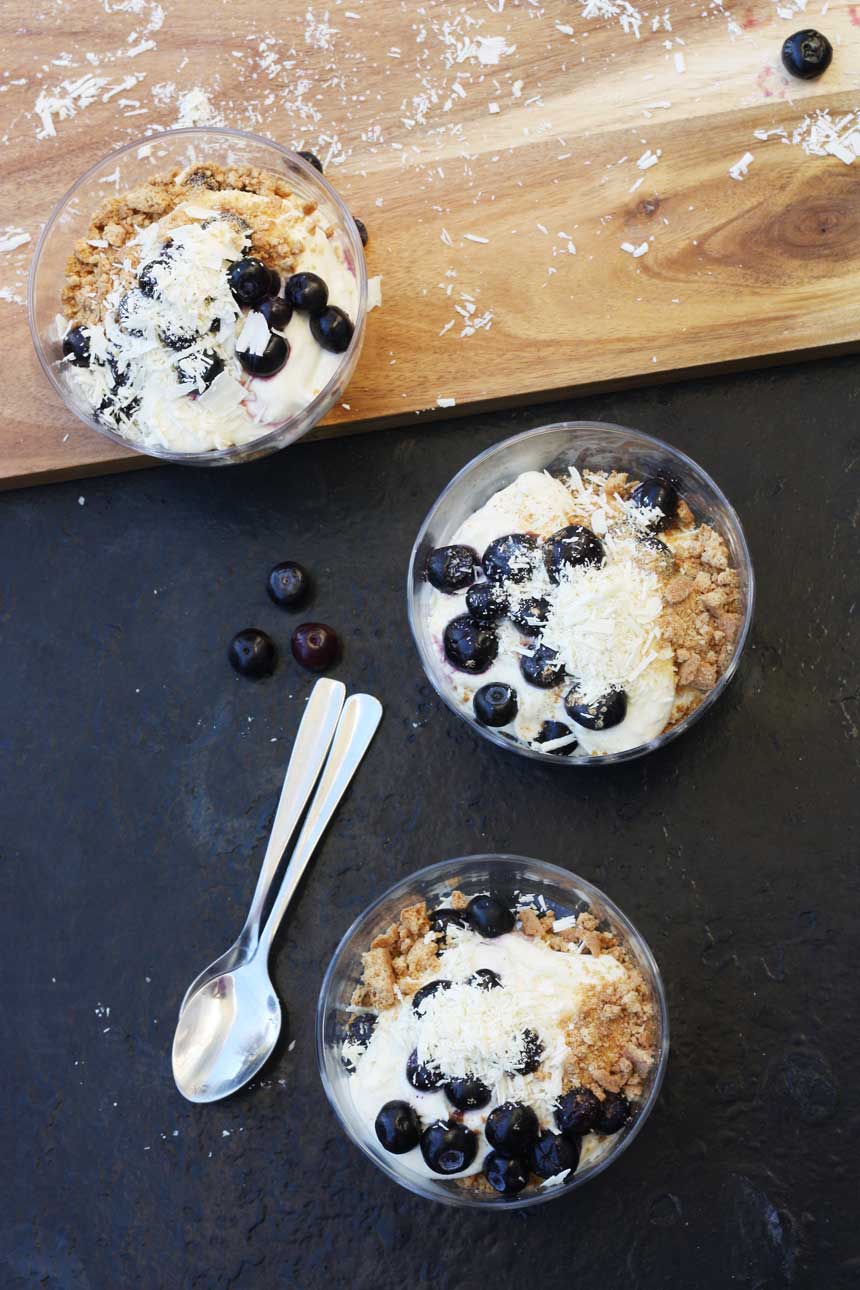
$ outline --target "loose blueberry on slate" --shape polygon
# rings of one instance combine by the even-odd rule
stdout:
[[[178,351],[189,349],[195,342],[198,338],[197,333],[181,334],[166,327],[158,330],[158,338],[162,345],[173,350]]]
[[[472,986],[485,992],[497,988],[502,988],[501,978],[497,972],[487,968],[482,968],[476,970],[467,980],[467,984]]]
[[[558,585],[563,569],[589,565],[599,566],[604,562],[605,554],[602,542],[587,528],[581,525],[571,524],[559,530],[548,538],[544,548],[547,571],[551,582]]]
[[[480,623],[466,614],[453,619],[446,627],[443,636],[445,654],[451,664],[460,670],[474,674],[485,672],[494,662],[498,652],[498,637],[491,627]]]
[[[508,599],[503,589],[499,585],[488,582],[476,583],[469,588],[466,594],[466,606],[469,613],[472,617],[483,623],[492,623],[504,615],[508,609]],[[475,553],[475,564],[479,562]]]
[[[535,739],[535,743],[542,744],[570,736],[573,732],[564,723],[552,720],[545,720],[542,724],[541,728]],[[575,741],[562,747],[545,750],[551,755],[566,756],[573,752],[577,746]]]
[[[124,294],[118,302],[116,313],[116,320],[119,327],[125,334],[134,337],[143,337],[145,328],[137,325],[146,306],[145,298],[139,290],[132,289]]]
[[[512,605],[509,616],[514,625],[525,635],[533,637],[538,635],[548,619],[550,608],[549,603],[545,597],[529,597],[516,602]]]
[[[357,217],[353,216],[354,222],[358,230],[362,245],[366,247],[369,239],[368,231],[363,221]]]
[[[158,268],[165,266],[168,262],[168,257],[161,256],[142,266],[138,275],[138,286],[141,293],[146,297],[151,299],[159,294],[160,288],[156,272]]]
[[[176,362],[176,368],[179,382],[197,385],[201,381],[207,389],[224,368],[224,362],[214,350],[205,349],[196,353],[187,354]]]
[[[440,990],[447,990],[451,988],[452,982],[447,979],[437,979],[428,983],[417,991],[413,997],[411,1005],[414,1012],[419,1016],[424,1015],[421,1006],[425,1000]]]
[[[317,156],[311,152],[303,150],[304,151],[298,151],[297,155],[310,164],[320,173],[323,174],[323,168],[322,164]]]
[[[271,333],[265,349],[262,354],[258,355],[245,350],[237,351],[237,356],[243,368],[249,375],[265,378],[271,377],[281,370],[289,358],[290,352],[289,342],[283,337],[276,333]]]
[[[538,645],[532,655],[522,655],[520,659],[520,669],[524,677],[530,684],[539,688],[548,689],[553,687],[563,679],[565,672],[563,664],[559,663],[557,652],[543,645]]]
[[[310,319],[310,331],[320,346],[333,353],[342,353],[348,348],[354,332],[354,326],[346,312],[337,306],[330,305],[320,313],[312,315]]]
[[[432,1171],[444,1175],[449,1175],[463,1171],[471,1165],[477,1153],[477,1136],[463,1124],[453,1121],[445,1121],[439,1120],[427,1127],[421,1136],[420,1142],[421,1152],[425,1162]]]
[[[470,1074],[462,1077],[456,1077],[448,1081],[445,1086],[445,1093],[454,1107],[461,1111],[479,1109],[487,1105],[491,1100],[492,1092],[483,1082]]]
[[[347,1028],[347,1035],[350,1042],[357,1047],[366,1048],[371,1038],[377,1023],[377,1017],[371,1013],[365,1013],[354,1016]]]
[[[504,903],[491,895],[481,895],[473,898],[469,903],[465,912],[469,923],[475,932],[486,938],[495,938],[513,930],[515,925],[514,915]]]
[[[321,314],[328,304],[328,286],[318,275],[308,272],[302,272],[293,275],[287,279],[285,290],[285,298],[295,310],[312,314]]]
[[[262,261],[254,257],[248,257],[232,263],[227,272],[228,281],[233,297],[240,305],[254,307],[272,294],[270,271]]]
[[[829,40],[815,29],[806,29],[797,32],[787,38],[782,47],[782,60],[786,69],[791,75],[803,79],[814,79],[824,73],[832,62],[833,49]]]
[[[489,544],[482,557],[482,565],[489,581],[521,583],[529,577],[534,567],[538,545],[537,539],[530,534],[516,533],[500,537]]]
[[[62,351],[64,356],[71,357],[73,366],[89,367],[90,359],[90,338],[88,332],[79,326],[75,326],[68,331],[62,341]]]
[[[517,716],[518,706],[516,691],[509,685],[502,683],[491,683],[478,689],[473,696],[473,707],[476,719],[481,724],[491,727],[500,727],[509,724]]]
[[[612,690],[598,699],[589,703],[584,703],[574,686],[565,697],[564,706],[567,713],[576,724],[591,730],[603,730],[613,727],[623,721],[627,710],[627,699],[626,692],[622,690]]]
[[[648,509],[659,509],[662,514],[651,527],[655,532],[662,531],[675,516],[677,512],[679,499],[677,491],[671,482],[661,477],[654,477],[645,480],[637,486],[632,495],[632,501],[637,508]]]
[[[629,1103],[622,1093],[606,1093],[602,1103],[593,1129],[599,1133],[608,1135],[617,1133],[631,1116],[631,1108]]]
[[[451,925],[463,928],[467,925],[464,913],[447,907],[440,907],[428,915],[431,930],[444,940],[447,935],[447,929]]]
[[[428,557],[426,565],[426,577],[433,587],[440,591],[450,594],[464,590],[474,582],[474,573],[478,560],[477,554],[472,548],[465,545],[450,545],[434,549]]]
[[[419,1063],[417,1050],[413,1050],[410,1054],[406,1066],[406,1076],[409,1083],[418,1091],[427,1092],[437,1089],[444,1081],[444,1077],[438,1068]]]
[[[264,317],[271,331],[283,331],[288,325],[292,317],[292,307],[286,298],[274,295],[268,299],[262,301],[258,307],[258,311]]]
[[[273,672],[277,657],[274,643],[266,633],[257,628],[250,628],[239,632],[231,641],[228,653],[229,660],[234,669],[242,675],[257,678],[269,675]]]
[[[501,1104],[492,1111],[486,1121],[485,1134],[489,1144],[498,1151],[510,1156],[526,1156],[537,1138],[539,1131],[538,1117],[532,1108],[522,1103],[508,1101]]]
[[[484,1176],[492,1188],[503,1196],[514,1196],[528,1186],[529,1172],[523,1162],[510,1156],[504,1156],[498,1151],[488,1151],[484,1159]]]
[[[522,1045],[520,1057],[516,1065],[512,1067],[511,1073],[524,1075],[532,1073],[539,1068],[544,1051],[544,1046],[538,1035],[532,1029],[524,1029],[522,1036]]]
[[[267,581],[267,592],[273,602],[284,608],[294,608],[304,601],[308,593],[310,583],[308,575],[303,566],[293,561],[285,561],[276,565],[270,570]]]
[[[393,1100],[384,1104],[377,1116],[374,1127],[377,1137],[384,1149],[394,1154],[403,1154],[413,1149],[418,1143],[421,1136],[421,1127],[419,1118],[415,1110],[405,1101]]]
[[[572,1135],[578,1138],[594,1129],[600,1113],[600,1101],[592,1091],[583,1087],[577,1087],[562,1095],[558,1100],[555,1109],[555,1119],[560,1132],[566,1136]]]
[[[291,650],[297,663],[311,671],[319,672],[327,669],[335,662],[339,654],[340,644],[338,636],[332,628],[322,623],[304,623],[296,628],[291,639]]]
[[[530,1163],[532,1170],[542,1178],[550,1178],[567,1170],[571,1171],[565,1181],[570,1182],[579,1162],[581,1150],[580,1140],[574,1136],[568,1137],[547,1130],[541,1133],[531,1150]]]

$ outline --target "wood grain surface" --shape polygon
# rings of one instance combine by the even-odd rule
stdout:
[[[370,228],[369,271],[382,276],[383,308],[371,313],[364,353],[346,400],[320,432],[333,433],[437,416],[464,409],[853,347],[860,336],[860,167],[754,131],[795,129],[819,108],[836,118],[860,105],[860,11],[855,5],[795,5],[679,0],[640,9],[639,39],[630,28],[630,11],[584,16],[607,2],[476,0],[466,5],[348,0],[342,4],[234,2],[67,0],[33,10],[21,0],[5,5],[5,63],[0,79],[0,247],[28,234],[30,240],[0,252],[0,367],[6,404],[0,427],[0,486],[147,464],[82,427],[60,404],[33,356],[24,304],[26,272],[41,225],[64,190],[110,148],[175,124],[226,123],[319,153],[327,174]],[[791,31],[812,24],[825,32],[836,46],[833,66],[819,82],[792,81],[780,68],[780,44]],[[754,155],[744,179],[728,171],[748,152]]]

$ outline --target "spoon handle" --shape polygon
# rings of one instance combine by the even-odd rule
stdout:
[[[329,756],[302,830],[287,867],[282,884],[260,936],[260,945],[263,955],[267,956],[277,929],[310,859],[369,746],[381,719],[383,706],[374,697],[364,694],[351,695],[343,709]]]
[[[316,683],[309,699],[295,739],[266,851],[246,922],[240,939],[249,950],[258,942],[261,915],[273,880],[285,851],[317,780],[340,718],[346,692],[344,683],[326,678]]]

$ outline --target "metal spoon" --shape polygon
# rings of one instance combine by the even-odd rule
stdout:
[[[258,945],[261,916],[281,860],[318,779],[344,704],[346,689],[342,682],[325,678],[316,683],[309,699],[295,739],[264,859],[245,924],[233,945],[199,974],[185,992],[180,1008],[180,1017],[191,996],[208,981],[231,970],[253,957]]]
[[[323,774],[270,914],[261,933],[257,951],[252,957],[204,984],[191,995],[179,1019],[172,1050],[173,1075],[180,1092],[190,1101],[203,1103],[218,1100],[236,1091],[255,1075],[269,1057],[279,1036],[282,1022],[281,1009],[268,972],[267,961],[273,938],[310,858],[375,734],[383,711],[379,701],[368,695],[353,695],[346,702]]]

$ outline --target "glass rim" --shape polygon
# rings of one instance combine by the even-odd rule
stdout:
[[[639,1135],[658,1098],[665,1075],[670,1049],[670,1027],[665,987],[659,967],[648,943],[624,912],[599,888],[579,875],[550,862],[509,853],[477,853],[432,863],[400,879],[370,903],[353,921],[339,940],[326,969],[318,997],[315,1032],[318,1070],[325,1094],[338,1122],[349,1138],[383,1173],[407,1190],[424,1198],[463,1208],[492,1210],[525,1208],[544,1203],[570,1193],[600,1174],[620,1157]],[[402,891],[435,878],[454,877],[465,865],[534,867],[545,881],[559,880],[564,884],[573,884],[592,900],[606,909],[641,955],[647,968],[660,1021],[660,1046],[651,1086],[628,1132],[600,1159],[578,1171],[570,1183],[540,1190],[527,1197],[502,1198],[482,1197],[452,1188],[449,1192],[431,1192],[421,1184],[428,1181],[416,1174],[415,1181],[405,1178],[362,1138],[343,1114],[326,1069],[325,1029],[329,994],[342,956],[352,938],[380,907]]]
[[[436,693],[453,713],[495,746],[546,765],[578,769],[613,765],[636,759],[665,746],[683,734],[705,715],[721,696],[737,672],[753,620],[755,604],[755,575],[745,533],[737,512],[708,472],[683,451],[652,435],[617,423],[587,420],[570,420],[531,428],[492,445],[466,463],[451,479],[433,503],[424,518],[412,547],[407,574],[407,613],[411,634],[425,673]],[[427,532],[444,500],[478,467],[495,456],[501,456],[518,443],[558,432],[578,429],[607,433],[609,437],[634,436],[689,469],[712,491],[718,504],[728,513],[735,527],[746,584],[746,600],[743,619],[729,664],[697,708],[670,729],[649,740],[630,749],[587,757],[560,757],[505,738],[490,727],[482,726],[457,705],[448,687],[443,684],[432,659],[424,647],[418,628],[418,607],[416,603],[416,562]]]
[[[28,275],[26,300],[28,324],[32,342],[43,371],[65,406],[78,420],[100,435],[135,453],[165,461],[186,464],[229,463],[234,459],[244,460],[249,451],[265,450],[282,437],[285,430],[301,421],[309,420],[308,430],[329,411],[335,399],[343,366],[360,350],[363,341],[367,311],[367,268],[361,239],[353,217],[343,199],[322,173],[292,150],[263,135],[228,127],[193,126],[166,130],[134,140],[110,151],[88,167],[55,203],[36,243]],[[110,427],[102,425],[73,406],[44,349],[35,318],[36,282],[43,249],[51,232],[75,195],[103,166],[143,147],[155,145],[159,142],[190,136],[239,140],[272,150],[295,165],[304,178],[317,187],[333,204],[353,254],[358,288],[358,304],[352,339],[333,374],[312,401],[258,438],[222,449],[188,453],[156,446],[143,447]]]

